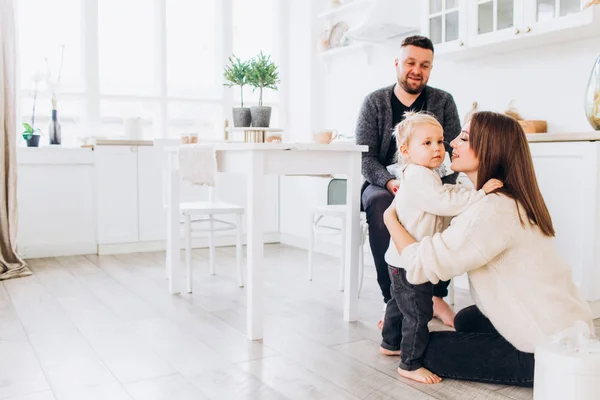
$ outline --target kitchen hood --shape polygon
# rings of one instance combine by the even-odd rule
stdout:
[[[420,21],[419,17],[421,5],[420,1],[402,0],[371,0],[370,8],[364,19],[360,24],[346,32],[346,36],[354,41],[375,42],[381,42],[393,38],[406,35],[410,33],[417,33],[420,29]]]

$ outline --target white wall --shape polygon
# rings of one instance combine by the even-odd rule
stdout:
[[[584,91],[595,59],[600,55],[599,37],[562,44],[525,50],[516,50],[511,53],[473,60],[452,62],[435,58],[430,85],[449,91],[454,97],[462,117],[470,108],[472,102],[477,101],[481,109],[504,111],[513,98],[517,109],[526,119],[548,120],[548,132],[588,131],[592,130],[585,118],[583,106]],[[331,62],[331,72],[324,72],[322,91],[314,100],[321,100],[321,117],[324,124],[338,127],[348,133],[353,133],[357,114],[364,96],[371,91],[395,83],[395,72],[393,61],[398,51],[400,40],[375,49],[370,63],[352,62],[352,58],[359,58],[352,52]]]

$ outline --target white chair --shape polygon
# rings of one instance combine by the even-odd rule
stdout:
[[[341,235],[341,256],[339,272],[339,280],[338,287],[340,291],[344,291],[345,253],[345,235],[346,207],[345,203],[346,195],[346,179],[332,179],[328,186],[327,205],[311,207],[310,214],[309,241],[308,254],[308,279],[312,281],[313,275],[314,246],[318,235]],[[361,239],[359,251],[359,280],[358,291],[359,295],[362,288],[364,276],[364,247],[368,234],[368,226],[366,222],[366,214],[362,211],[360,215],[361,223]],[[341,220],[341,228],[331,227],[323,224],[323,220],[329,217]]]
[[[215,248],[214,233],[218,231],[237,230],[236,241],[236,259],[238,274],[238,283],[240,287],[244,287],[244,278],[242,248],[242,218],[245,211],[243,207],[219,201],[215,197],[215,191],[213,187],[208,187],[208,201],[180,202],[180,212],[184,226],[185,242],[186,288],[188,293],[192,293],[192,281],[191,244],[193,233],[202,232],[209,232],[209,265],[211,274],[215,276]],[[154,145],[158,153],[158,157],[163,173],[163,205],[166,205],[166,191],[168,187],[167,161],[164,147],[181,145],[179,139],[154,139]],[[236,223],[216,219],[214,216],[232,214],[236,215]]]

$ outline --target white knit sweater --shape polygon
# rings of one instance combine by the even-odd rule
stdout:
[[[467,188],[460,185],[444,185],[438,173],[428,168],[413,164],[406,164],[401,167],[397,175],[401,182],[395,201],[398,219],[405,228],[417,241],[442,231],[447,226],[448,217],[453,217],[463,212],[472,204],[485,196],[485,192],[481,190],[477,191],[471,188]],[[399,254],[391,239],[389,246],[384,258],[389,265],[400,268],[404,268],[405,261]]]
[[[535,346],[544,342],[550,336],[572,325],[577,320],[587,322],[594,333],[590,307],[582,297],[572,281],[570,268],[557,252],[552,238],[543,235],[537,227],[527,224],[522,227],[515,201],[502,194],[490,194],[474,204],[461,214],[453,219],[450,227],[441,233],[422,238],[420,242],[407,246],[401,255],[411,261],[406,267],[408,281],[415,284],[449,279],[467,272],[469,279],[472,297],[479,308],[491,321],[500,334],[518,349],[525,352],[534,352]],[[526,216],[522,210],[523,220],[527,221]]]

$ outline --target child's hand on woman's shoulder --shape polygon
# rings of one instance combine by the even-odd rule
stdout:
[[[490,179],[484,184],[482,188],[485,192],[487,194],[488,194],[494,191],[503,187],[503,182],[497,179]]]

